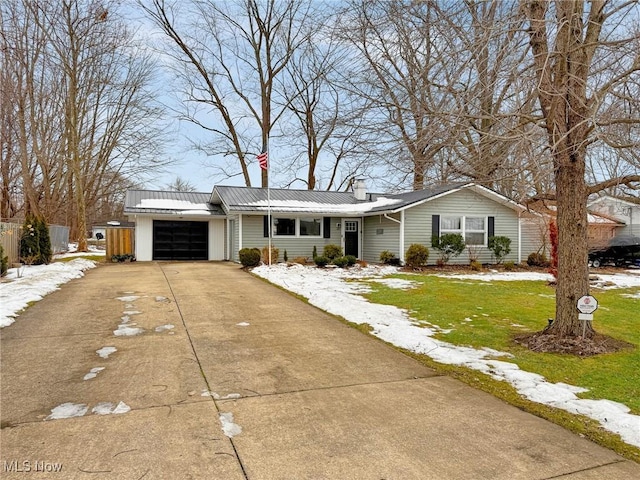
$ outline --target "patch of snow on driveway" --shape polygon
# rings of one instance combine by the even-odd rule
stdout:
[[[234,418],[232,413],[227,412],[225,413],[220,413],[219,417],[221,425],[223,432],[226,436],[231,438],[241,433],[243,429],[238,425],[233,422]]]

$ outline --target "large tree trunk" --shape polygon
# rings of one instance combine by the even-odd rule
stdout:
[[[575,161],[568,153],[562,154],[561,152],[556,154],[556,170],[555,174],[557,202],[558,249],[562,254],[559,259],[558,266],[556,298],[556,320],[546,332],[561,336],[581,336],[584,328],[578,318],[577,301],[581,296],[589,293],[588,271],[587,230],[586,186],[584,179],[585,159]],[[588,337],[594,333],[590,321],[587,330]]]
[[[587,190],[585,182],[585,161],[589,136],[591,112],[586,89],[589,72],[604,18],[602,14],[603,1],[593,1],[589,13],[589,22],[583,24],[584,0],[555,1],[556,30],[547,28],[549,3],[544,0],[530,0],[527,4],[527,14],[530,21],[529,31],[538,85],[537,95],[543,114],[551,151],[554,161],[557,205],[558,245],[558,270],[556,300],[556,317],[552,326],[546,331],[562,336],[582,336],[582,327],[578,318],[577,301],[581,296],[589,293],[587,242]],[[592,335],[593,331],[589,325],[588,334]]]

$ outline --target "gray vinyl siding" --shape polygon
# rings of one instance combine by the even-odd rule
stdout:
[[[379,263],[380,253],[385,250],[391,251],[399,258],[401,257],[400,246],[400,225],[388,219],[381,215],[364,218],[364,231],[363,260],[372,263]],[[400,214],[389,215],[400,220]]]
[[[518,262],[518,213],[511,209],[468,189],[463,189],[406,210],[405,215],[405,249],[414,243],[423,244],[430,249],[429,264],[434,264],[439,257],[438,251],[431,247],[432,229],[432,215],[449,216],[486,217],[493,216],[495,220],[495,236],[506,236],[511,238],[511,253],[503,260]],[[490,252],[485,247],[480,250],[479,261],[483,263],[490,263],[494,261]],[[469,264],[469,252],[465,250],[459,257],[449,260],[453,264]]]
[[[239,261],[238,255],[239,247],[239,220],[238,215],[228,215],[229,227],[232,231],[227,232],[227,238],[231,237],[231,242],[224,242],[229,245],[230,251],[228,254],[227,258],[232,261]]]
[[[630,224],[616,230],[616,236],[622,235],[627,236],[640,236],[640,223],[636,224]],[[636,216],[640,217],[640,215]]]
[[[532,217],[530,218],[523,218],[521,231],[522,239],[522,261],[525,262],[531,253],[540,253],[549,257],[550,253],[550,246],[548,238],[548,224],[546,219],[542,217]]]
[[[613,198],[606,198],[601,201],[593,204],[589,206],[590,210],[604,214],[626,224],[616,230],[616,236],[626,235],[640,236],[640,206],[630,204],[626,202],[621,202]]]
[[[316,246],[318,254],[322,254],[324,246],[330,244],[334,244],[341,245],[341,234],[340,230],[337,226],[343,219],[332,217],[330,223],[331,231],[330,238],[316,237],[296,237],[276,236],[272,237],[272,246],[279,249],[279,261],[283,261],[284,252],[286,249],[289,261],[297,257],[304,257],[311,258],[313,253],[313,247]],[[242,248],[257,248],[261,249],[268,245],[268,238],[264,236],[264,215],[242,215]],[[288,217],[292,218],[298,215],[276,214],[272,216]],[[303,215],[300,217],[308,217],[312,215]],[[313,217],[323,217],[319,215],[313,215]]]

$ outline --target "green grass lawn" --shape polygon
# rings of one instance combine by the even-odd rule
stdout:
[[[542,330],[547,324],[547,319],[554,316],[554,288],[541,281],[502,281],[486,282],[422,275],[394,275],[398,278],[419,282],[418,288],[410,290],[393,289],[377,283],[370,283],[374,291],[366,296],[372,302],[393,305],[410,310],[412,317],[452,331],[436,335],[440,339],[453,344],[477,347],[488,347],[513,354],[514,358],[505,360],[515,363],[523,370],[540,374],[552,382],[562,382],[589,389],[587,393],[579,394],[580,398],[609,399],[627,405],[634,414],[640,414],[640,347],[640,299],[626,298],[621,294],[638,292],[636,290],[594,290],[590,293],[598,299],[600,307],[594,314],[594,327],[598,332],[632,343],[637,347],[616,353],[583,358],[568,355],[535,353],[514,343],[513,337],[518,334]]]
[[[55,259],[54,262],[69,262],[73,260],[78,258],[82,258],[87,260],[91,260],[100,263],[104,263],[106,262],[105,255],[94,255],[90,253],[85,254],[87,255],[83,255],[71,257],[67,257]]]

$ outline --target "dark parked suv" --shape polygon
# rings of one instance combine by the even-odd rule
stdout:
[[[590,265],[597,268],[603,265],[627,266],[629,267],[633,266],[640,267],[640,237],[634,236],[619,236],[613,238],[605,249],[596,250],[589,252],[589,261]]]

